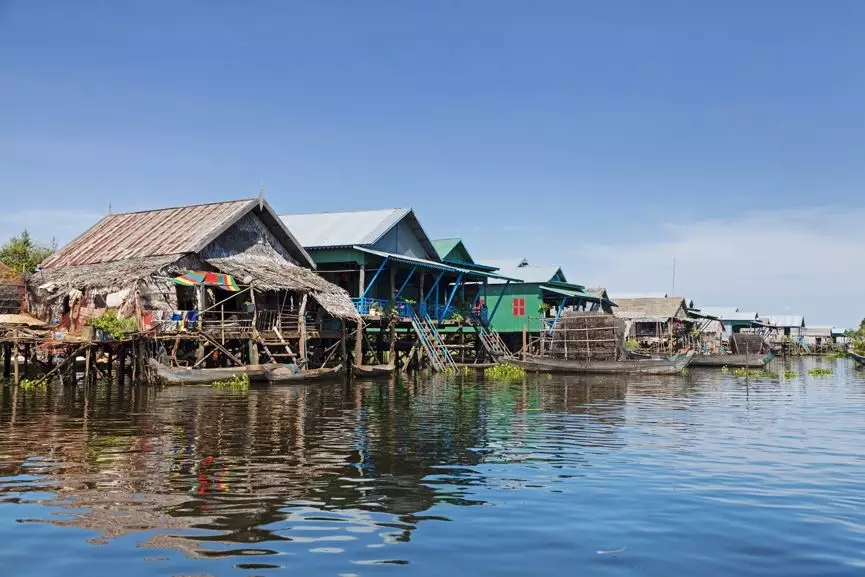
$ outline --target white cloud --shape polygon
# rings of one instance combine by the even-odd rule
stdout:
[[[737,306],[743,310],[755,310],[762,314],[803,314],[809,324],[854,325],[865,315],[865,301],[862,297],[865,284],[865,211],[835,208],[810,208],[770,212],[752,212],[733,219],[709,219],[686,222],[658,222],[655,235],[634,243],[612,241],[579,245],[574,255],[566,260],[566,274],[584,284],[605,286],[611,294],[629,292],[671,292],[673,258],[676,262],[676,293],[694,301],[696,305]]]
[[[37,242],[49,244],[54,238],[61,246],[85,231],[105,215],[90,211],[74,209],[69,210],[57,209],[23,209],[0,214],[0,242],[4,242],[10,238],[19,234],[26,229]]]

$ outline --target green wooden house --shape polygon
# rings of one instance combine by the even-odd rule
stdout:
[[[561,267],[533,266],[524,259],[518,263],[487,261],[492,266],[497,266],[499,275],[509,278],[522,278],[523,282],[510,282],[506,280],[491,279],[486,306],[491,311],[490,326],[501,335],[513,347],[524,326],[531,333],[537,334],[542,330],[552,330],[563,311],[569,309],[588,309],[594,305],[611,304],[605,297],[588,293],[583,285],[569,283]]]
[[[475,264],[461,242],[452,243],[444,259],[421,225],[413,210],[408,207],[383,210],[282,215],[283,221],[315,261],[319,274],[348,291],[361,315],[375,316],[386,308],[397,306],[401,318],[409,318],[412,311],[438,324],[447,322],[467,310],[478,310],[477,303],[483,301],[489,280],[507,280],[496,272],[496,267]]]

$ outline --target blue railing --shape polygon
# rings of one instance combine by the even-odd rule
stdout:
[[[414,310],[422,317],[427,317],[440,322],[454,320],[458,314],[463,315],[465,323],[488,325],[488,311],[485,306],[471,311],[467,314],[452,306],[447,307],[443,304],[432,304],[428,303],[410,304],[406,302],[363,297],[365,298],[353,298],[352,300],[359,314],[366,316],[388,316],[395,307],[399,319],[410,319]]]

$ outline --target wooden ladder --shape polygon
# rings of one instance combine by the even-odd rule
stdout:
[[[511,357],[512,355],[499,334],[493,330],[489,330],[478,324],[476,328],[481,342],[487,353],[492,359],[496,360],[502,357]]]
[[[433,369],[437,371],[442,372],[448,369],[456,369],[456,365],[450,353],[437,330],[430,319],[427,315],[419,316],[412,310],[411,318],[413,327],[425,351],[430,358]]]

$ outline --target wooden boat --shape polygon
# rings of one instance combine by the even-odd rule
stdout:
[[[246,374],[252,382],[266,382],[269,369],[264,365],[249,365],[240,367],[208,368],[169,367],[152,358],[148,361],[160,381],[167,385],[192,385],[199,384],[203,385],[210,384],[216,381],[231,379],[242,374]]]
[[[732,367],[761,368],[765,366],[774,359],[777,351],[771,350],[767,353],[750,355],[740,354],[695,355],[689,366],[698,367]]]
[[[160,363],[155,359],[150,359],[149,364],[163,384],[170,385],[208,385],[221,380],[229,380],[242,374],[246,374],[249,378],[251,383],[266,383],[277,384],[285,382],[298,382],[318,380],[329,377],[336,376],[342,372],[342,366],[324,369],[316,369],[297,372],[287,367],[276,365],[248,365],[240,367],[214,368],[202,368],[170,367]]]
[[[461,369],[464,368],[480,370],[484,370],[495,366],[499,363],[491,362],[486,363],[456,363],[457,368]]]
[[[277,367],[267,372],[267,381],[271,384],[280,384],[299,383],[323,380],[340,376],[343,371],[341,363],[335,367],[304,370],[299,372],[295,372],[291,369],[284,367]]]
[[[855,360],[857,364],[862,367],[865,367],[865,356],[857,354],[851,351],[852,352],[848,352],[848,355]]]
[[[588,362],[528,356],[525,360],[513,358],[503,359],[504,363],[520,367],[530,372],[569,373],[600,374],[636,374],[669,375],[679,373],[688,366],[695,353],[692,351],[685,354],[673,355],[666,358],[654,359],[633,359],[617,361],[594,361]]]
[[[352,371],[355,377],[371,377],[392,375],[395,370],[395,364],[380,364],[378,365],[352,365]]]

